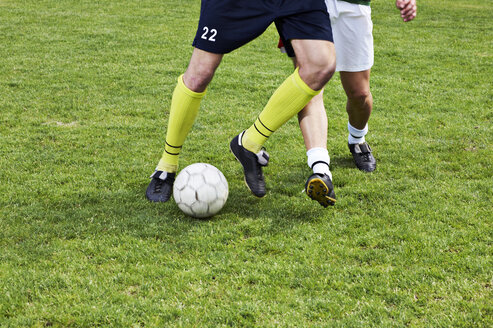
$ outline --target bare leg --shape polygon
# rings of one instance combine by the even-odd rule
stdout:
[[[314,173],[310,176],[305,184],[305,189],[307,196],[318,202],[324,207],[335,204],[336,199],[332,182],[332,175],[329,169],[330,159],[327,149],[327,132],[328,126],[327,117],[323,102],[323,93],[321,92],[309,102],[298,115],[298,120],[307,151],[307,163]],[[294,65],[297,66],[297,58],[293,58]]]
[[[318,202],[324,207],[335,204],[336,200],[332,179],[332,175],[329,169],[330,159],[327,149],[327,132],[328,126],[327,117],[323,102],[323,94],[320,93],[312,99],[298,115],[299,124],[302,132],[307,152],[307,164],[313,170],[313,174],[309,177],[305,185],[306,194],[312,199]]]
[[[348,127],[349,131],[348,142],[349,149],[353,156],[356,167],[361,170],[367,172],[373,172],[376,168],[376,161],[372,154],[372,150],[365,141],[365,135],[367,131],[367,124],[372,111],[373,101],[370,89],[369,81],[370,77],[370,70],[359,72],[340,72],[341,77],[341,81],[347,95],[347,104],[346,108],[348,115],[349,123]]]
[[[290,41],[296,55],[297,64],[299,67],[299,74],[302,80],[313,90],[319,90],[323,88],[335,72],[335,48],[332,42],[321,40],[303,40],[295,39]]]
[[[347,103],[346,108],[350,124],[357,129],[364,129],[369,119],[373,105],[373,99],[370,90],[370,70],[358,72],[340,72],[341,81],[347,96]]]
[[[215,71],[219,65],[222,59],[223,55],[219,54],[212,53],[198,49],[199,48],[194,48],[189,65],[183,77],[183,81],[186,86],[191,90],[195,92],[203,92],[212,79],[214,75]]]
[[[318,95],[311,99],[311,100],[298,114],[298,119],[307,152],[308,162],[309,167],[316,173],[324,173],[329,175],[330,179],[333,179],[329,169],[330,158],[327,149],[327,136],[328,124],[327,117],[323,102],[323,90]],[[295,67],[298,65],[297,58],[293,57],[293,63]],[[314,165],[313,163],[319,163]]]
[[[323,102],[323,90],[318,94],[298,113],[298,121],[303,137],[306,149],[308,150],[314,148],[327,148],[327,136],[328,124],[327,117]],[[292,57],[294,66],[297,67],[298,65],[297,57]]]
[[[327,138],[328,122],[326,113],[323,102],[323,92],[322,92],[313,98],[298,115],[298,119],[301,131],[303,136],[306,149],[308,150],[312,148],[327,148]]]

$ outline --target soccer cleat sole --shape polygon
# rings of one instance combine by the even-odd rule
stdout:
[[[259,198],[263,198],[265,195],[265,194],[261,196],[256,195],[251,189],[247,182],[246,181],[246,177],[244,177],[244,180],[243,180],[245,184],[250,191],[255,197]],[[238,158],[237,156],[231,148],[231,146],[229,146],[230,151],[234,156],[237,161],[241,164],[241,162]],[[243,165],[242,166],[243,168]]]
[[[308,182],[306,189],[306,194],[312,199],[319,202],[323,207],[326,207],[335,205],[336,199],[331,197],[328,195],[329,189],[323,180],[318,178],[314,178]]]

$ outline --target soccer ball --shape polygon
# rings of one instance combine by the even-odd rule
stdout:
[[[228,195],[228,183],[222,172],[212,165],[204,163],[195,163],[184,168],[177,176],[173,188],[173,194],[175,202],[184,213],[193,217],[204,218],[212,216],[220,211],[226,202]]]

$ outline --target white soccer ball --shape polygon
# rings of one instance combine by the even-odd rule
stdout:
[[[228,195],[228,183],[222,172],[212,165],[204,163],[195,163],[184,168],[177,176],[173,188],[173,196],[175,201],[178,206],[184,213],[193,217],[204,218],[212,216],[219,212],[226,202]]]

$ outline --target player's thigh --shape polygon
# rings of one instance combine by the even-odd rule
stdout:
[[[298,57],[303,56],[309,59],[318,59],[314,56],[307,57],[299,51],[303,50],[298,47],[298,52],[296,52],[293,45],[291,44],[292,40],[303,40],[307,41],[311,40],[326,41],[333,42],[332,30],[329,15],[326,7],[324,3],[320,2],[321,6],[317,9],[307,10],[282,17],[276,19],[275,24],[281,39],[290,57]],[[314,8],[317,7],[313,3]],[[317,45],[312,46],[316,47]]]
[[[315,90],[321,89],[331,78],[335,70],[335,48],[333,43],[325,40],[303,40],[295,39],[290,41],[296,55],[296,59],[300,76],[305,83],[311,88]]]
[[[293,39],[291,43],[296,55],[296,62],[298,66],[313,65],[318,67],[319,66],[323,67],[333,65],[335,62],[335,48],[333,43],[325,40],[311,40]]]
[[[350,98],[366,98],[370,93],[370,69],[358,72],[353,72],[341,71],[340,76],[341,82],[346,94]]]

